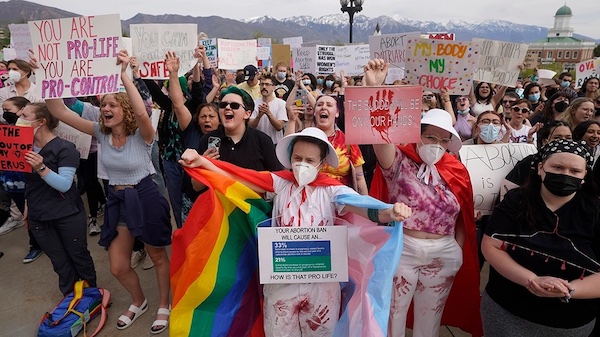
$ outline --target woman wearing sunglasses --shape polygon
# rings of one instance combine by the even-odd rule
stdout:
[[[532,127],[524,124],[524,120],[528,117],[531,112],[531,104],[529,100],[525,99],[519,99],[511,108],[511,120],[505,123],[505,127],[510,135],[509,142],[514,143],[535,143],[536,139],[536,134],[542,124],[538,123]]]

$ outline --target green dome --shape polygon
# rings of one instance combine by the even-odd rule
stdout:
[[[566,5],[565,5],[558,9],[558,10],[555,15],[558,16],[565,16],[567,15],[572,16],[572,12],[570,8]]]

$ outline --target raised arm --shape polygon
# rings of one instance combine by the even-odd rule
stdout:
[[[121,78],[129,99],[130,104],[132,107],[133,113],[140,131],[141,136],[147,144],[152,144],[154,137],[154,129],[152,126],[151,121],[142,98],[131,78],[128,77],[126,73],[127,66],[129,66],[130,58],[126,50],[119,51],[117,58],[117,64],[121,64]]]
[[[47,99],[46,104],[51,114],[58,119],[63,122],[78,130],[87,134],[94,135],[94,122],[85,119],[80,116],[66,107],[62,99]]]
[[[178,76],[178,72],[180,67],[180,60],[175,53],[168,51],[165,56],[165,65],[169,73],[169,82],[170,80],[169,90],[175,114],[181,130],[187,129],[192,119],[191,113],[185,105],[185,98],[182,91]]]
[[[444,87],[440,89],[440,96],[442,100],[442,106],[444,111],[448,112],[452,119],[452,125],[456,125],[456,119],[450,98],[450,96],[446,87]]]
[[[497,104],[501,101],[505,94],[507,89],[507,86],[499,85],[500,86],[496,86],[496,93],[492,96],[491,103],[494,108],[496,108]]]

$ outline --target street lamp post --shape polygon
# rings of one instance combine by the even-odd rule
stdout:
[[[350,28],[349,35],[349,42],[352,43],[352,36],[354,16],[355,13],[362,11],[362,6],[364,2],[364,0],[340,0],[341,8],[342,13],[347,12],[349,15],[349,21],[350,25],[349,30]]]

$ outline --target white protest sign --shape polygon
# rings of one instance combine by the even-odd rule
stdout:
[[[326,75],[330,74],[335,73],[336,57],[336,52],[335,54],[336,46],[332,46],[316,45],[316,74],[321,75]]]
[[[38,61],[39,68],[35,71],[36,87],[36,95],[42,99],[98,95],[119,92],[121,66],[116,64],[121,34],[121,22],[118,15],[101,15],[59,19],[32,21],[28,23],[32,41],[34,55]]]
[[[260,47],[269,47],[272,45],[272,41],[271,38],[258,38],[257,41],[257,46]]]
[[[60,138],[68,141],[75,144],[76,148],[80,154],[80,159],[87,159],[89,154],[91,143],[92,136],[88,134],[82,132],[64,123],[59,122],[59,124],[54,130],[55,135]]]
[[[29,50],[33,48],[31,37],[28,24],[9,24],[10,38],[10,46],[16,50],[16,57],[24,60],[28,60],[28,54]]]
[[[290,45],[291,48],[297,48],[302,47],[303,39],[302,35],[297,37],[291,37],[283,38],[283,44]]]
[[[302,47],[300,48],[292,48],[292,55],[294,67],[294,71],[301,71],[304,73],[308,73],[315,74],[316,59],[315,61],[316,53],[316,47]]]
[[[271,59],[271,47],[267,47],[269,46],[265,47],[257,47],[257,58],[260,60],[268,60],[270,57]]]
[[[16,49],[12,48],[10,48],[4,47],[2,51],[3,55],[3,59],[6,61],[9,61],[18,58]]]
[[[369,48],[372,59],[382,59],[390,64],[388,73],[385,82],[386,84],[390,84],[397,80],[402,80],[405,75],[406,49],[409,37],[415,38],[420,36],[420,32],[413,32],[409,33],[388,34],[376,36],[369,36]]]
[[[581,88],[584,82],[589,78],[593,77],[600,78],[600,72],[597,71],[600,67],[600,58],[596,58],[581,62],[576,65],[576,81],[575,88]]]
[[[133,54],[138,58],[140,77],[150,79],[168,79],[169,75],[164,63],[165,55],[167,51],[175,52],[180,59],[181,63],[178,76],[182,76],[187,72],[193,68],[197,61],[194,57],[194,50],[197,44],[197,24],[133,24],[129,26],[132,40]]]
[[[211,68],[217,68],[218,64],[217,43],[217,39],[215,38],[209,38],[211,39],[200,40],[199,43],[205,47],[206,53],[207,56],[210,63]]]
[[[343,226],[315,226],[313,227],[258,227],[258,236],[259,271],[261,284],[278,283],[309,283],[332,282],[348,282],[347,228]]]
[[[370,54],[369,45],[365,44],[358,45],[336,46],[336,63],[335,72],[339,73],[340,71],[344,71],[345,75],[352,76],[359,75],[364,72],[363,68],[368,62],[370,58]]]
[[[479,52],[480,54],[478,68],[475,72],[473,80],[475,81],[492,83],[511,87],[515,87],[520,71],[519,65],[523,65],[528,48],[528,44],[490,40],[486,40],[477,38],[472,40],[476,42],[480,45]]]
[[[480,211],[484,215],[491,213],[500,194],[500,187],[502,182],[506,176],[514,167],[517,162],[528,156],[537,152],[536,148],[533,144],[519,143],[504,143],[500,144],[478,145],[466,145],[461,148],[459,152],[461,161],[466,167],[470,175],[473,188],[475,210]]]
[[[219,69],[233,70],[242,69],[247,65],[252,65],[257,66],[257,39],[245,40],[237,40],[223,39],[219,38],[218,41]]]

